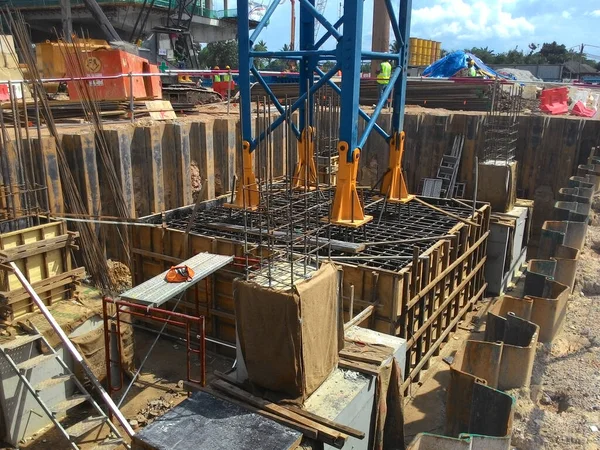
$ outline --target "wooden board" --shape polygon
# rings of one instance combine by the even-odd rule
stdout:
[[[153,100],[151,101],[145,101],[144,103],[149,114],[152,119],[157,120],[162,120],[175,119],[177,118],[176,114],[173,109],[171,102],[166,100]]]
[[[86,274],[83,268],[72,270],[70,252],[70,246],[74,246],[74,240],[78,234],[68,232],[64,222],[54,221],[48,223],[0,234],[0,257],[4,262],[13,261],[25,275],[31,284],[38,289],[38,293],[45,304],[50,305],[56,301],[73,297],[75,283]],[[33,307],[31,300],[19,281],[12,271],[5,268],[0,268],[0,295],[4,302],[4,314],[8,315],[13,319],[32,311]]]

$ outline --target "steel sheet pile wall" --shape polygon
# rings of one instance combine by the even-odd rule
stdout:
[[[112,153],[118,180],[131,218],[140,217],[192,203],[194,197],[200,191],[203,199],[211,199],[231,191],[234,176],[238,167],[236,157],[239,148],[237,117],[226,118],[205,116],[167,123],[145,121],[134,125],[105,125],[105,140]],[[517,188],[521,198],[535,199],[534,229],[539,230],[544,221],[550,219],[555,201],[561,199],[559,192],[573,176],[568,187],[573,189],[578,182],[593,187],[584,175],[590,173],[586,158],[600,137],[600,122],[568,117],[522,116],[520,120],[516,153],[519,169]],[[473,191],[473,159],[484,142],[483,129],[484,115],[446,112],[426,113],[408,109],[405,120],[406,148],[403,165],[406,169],[409,190],[415,192],[421,180],[436,173],[441,157],[448,150],[456,133],[466,135],[458,181],[464,184],[467,195]],[[4,218],[27,213],[24,194],[18,186],[24,186],[17,150],[22,154],[25,172],[30,168],[32,159],[38,172],[27,177],[38,185],[39,190],[29,194],[42,209],[59,215],[65,212],[63,185],[59,176],[55,143],[48,137],[39,138],[34,134],[18,143],[8,138],[5,144],[7,165],[2,174],[4,190],[0,195],[0,212],[5,212]],[[75,131],[70,127],[61,132],[65,152],[83,202],[91,215],[118,216],[107,178],[107,172],[98,151],[93,130],[86,125]],[[358,179],[362,186],[374,185],[388,167],[388,146],[378,133],[373,133],[362,150]],[[295,166],[286,156],[284,129],[278,128],[272,135],[274,152],[272,159],[274,176],[284,175],[288,166]],[[103,241],[109,256],[127,262],[118,242],[103,230]],[[391,114],[383,113],[377,122],[385,129],[390,127]],[[325,114],[319,117],[321,132],[331,128]],[[365,127],[364,121],[359,121],[359,131]]]
[[[578,258],[585,243],[592,196],[600,191],[600,159],[592,153],[580,177],[571,177],[568,188],[560,189],[561,200],[554,203],[554,221],[545,221],[542,227],[537,259],[529,260],[522,298],[504,295],[493,307],[487,318],[484,341],[467,341],[450,366],[451,374],[446,413],[446,436],[419,434],[408,448],[412,450],[436,449],[510,449],[513,404],[489,401],[480,410],[475,402],[475,385],[481,390],[485,386],[492,395],[511,396],[501,391],[528,387],[531,380],[537,342],[551,343],[561,330],[567,313],[567,303],[574,286]],[[481,446],[472,441],[472,434],[480,434]],[[486,426],[494,421],[500,427],[495,429]]]

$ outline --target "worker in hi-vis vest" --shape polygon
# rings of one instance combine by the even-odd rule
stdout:
[[[228,70],[229,72],[225,74],[223,74],[222,79],[222,81],[228,82],[231,81],[230,67],[228,64],[225,68],[225,70]]]
[[[221,77],[219,73],[213,75],[213,82],[221,82]],[[213,70],[220,70],[219,66],[215,66]]]
[[[388,60],[384,60],[380,65],[380,69],[378,72],[377,77],[379,96],[380,99],[382,97],[385,89],[388,85],[390,80],[392,67]]]
[[[470,59],[468,65],[468,76],[471,77],[477,77],[477,70],[475,66],[475,63],[473,59]]]

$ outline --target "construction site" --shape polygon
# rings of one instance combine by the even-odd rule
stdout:
[[[292,46],[280,51],[262,51],[255,46],[282,1],[230,0],[218,11],[211,1],[133,2],[128,6],[107,2],[62,0],[35,7],[25,3],[1,9],[0,65],[0,449],[150,450],[223,449],[470,450],[600,449],[600,219],[600,123],[590,99],[599,97],[598,85],[553,83],[527,84],[492,73],[477,59],[477,79],[410,77],[412,72],[426,73],[442,57],[439,42],[411,37],[412,0],[374,0],[372,50],[363,47],[365,2],[342,0],[337,17],[326,17],[324,1],[292,0]],[[239,68],[204,68],[198,63],[197,43],[237,39]],[[283,60],[291,69],[278,73],[258,68],[257,60]]]

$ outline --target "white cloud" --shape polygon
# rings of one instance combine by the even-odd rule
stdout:
[[[561,16],[566,19],[570,19],[572,17],[570,12],[565,10],[566,11],[562,11]]]
[[[413,9],[412,20],[413,25],[417,26],[422,25],[426,26],[432,36],[437,38],[447,34],[462,40],[485,39],[494,37],[502,39],[508,39],[531,34],[536,30],[534,26],[525,16],[514,16],[512,11],[519,0],[434,0],[434,5]]]
[[[592,11],[589,13],[588,14],[594,17],[600,17],[600,9]]]

